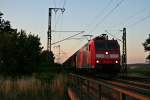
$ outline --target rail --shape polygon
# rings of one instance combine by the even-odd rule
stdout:
[[[124,85],[124,87],[119,86],[121,85],[115,85],[113,82],[113,85],[110,81],[99,79],[95,79],[78,75],[74,74],[69,74],[69,86],[68,84],[69,89],[75,90],[74,91],[78,99],[81,100],[150,100],[150,96],[146,94],[150,94],[149,93],[145,93],[145,90],[141,88],[138,90],[136,91],[133,86],[132,89],[129,89],[132,87],[128,87],[128,85]],[[74,100],[76,100],[75,98]]]

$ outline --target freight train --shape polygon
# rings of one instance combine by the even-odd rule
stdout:
[[[112,76],[117,75],[120,71],[121,67],[120,62],[120,47],[117,40],[113,39],[108,39],[108,35],[107,34],[103,34],[101,35],[96,37],[88,41],[88,43],[87,43],[76,52],[63,63],[63,66],[68,69],[72,70],[85,72],[87,71],[98,74],[103,75]]]

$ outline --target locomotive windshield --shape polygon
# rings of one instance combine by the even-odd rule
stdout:
[[[97,50],[109,50],[118,49],[119,47],[119,43],[118,45],[117,41],[99,41],[95,42],[96,51]]]

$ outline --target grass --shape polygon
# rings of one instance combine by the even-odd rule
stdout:
[[[62,99],[64,95],[64,89],[66,81],[66,80],[62,74],[58,74],[53,80],[43,80],[37,79],[34,77],[23,77],[15,80],[10,78],[5,79],[1,79],[0,82],[0,99],[3,100],[62,100]]]
[[[67,99],[64,99],[65,89],[66,83],[67,85],[67,80],[66,76],[58,71],[61,69],[58,67],[44,67],[41,72],[35,73],[31,76],[21,76],[13,78],[11,77],[0,77],[0,100],[65,100]]]
[[[7,78],[9,79],[6,79],[2,80],[0,88],[0,98],[3,100],[42,100],[40,99],[47,100],[43,98],[47,97],[45,98],[50,98],[51,96],[46,93],[50,93],[51,95],[51,89],[50,84],[48,84],[39,80],[38,80],[34,78],[24,78],[15,80],[11,79]]]

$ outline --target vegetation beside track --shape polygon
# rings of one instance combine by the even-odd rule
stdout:
[[[128,65],[128,73],[141,75],[142,76],[146,76],[150,77],[150,64],[132,64]]]
[[[47,66],[48,65],[44,66],[39,67],[39,68],[38,72],[31,74],[33,75],[18,76],[14,77],[10,76],[5,77],[3,76],[0,77],[0,98],[3,100],[64,100],[65,97],[66,99],[66,92],[65,94],[66,89],[67,79],[65,75],[61,72],[61,68],[60,65],[56,64],[55,65]]]

